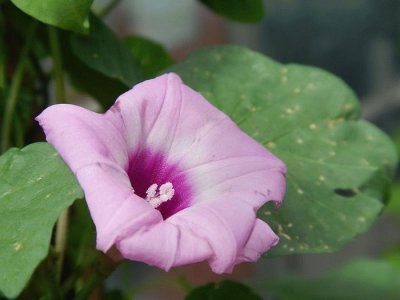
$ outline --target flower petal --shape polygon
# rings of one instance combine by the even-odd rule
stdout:
[[[173,266],[207,260],[214,271],[218,273],[231,271],[234,265],[242,261],[253,261],[277,242],[277,238],[268,225],[256,218],[256,210],[269,200],[282,201],[285,189],[285,167],[283,163],[243,132],[223,113],[207,102],[200,94],[183,84],[176,74],[168,74],[139,84],[118,98],[116,103],[104,116],[69,105],[58,105],[49,108],[37,118],[44,128],[48,141],[54,146],[76,175],[85,192],[86,199],[97,230],[97,247],[105,253],[114,243],[124,257],[145,262],[167,270]],[[164,182],[141,182],[140,189],[145,190],[153,183],[162,184],[168,181],[180,187],[175,192],[185,199],[173,209],[171,214],[161,214],[162,207],[155,209],[146,201],[133,192],[132,187],[146,175],[146,180],[152,180],[153,172],[160,172]],[[151,172],[142,176],[137,171],[144,172],[151,167]]]
[[[134,195],[128,176],[122,166],[127,165],[128,155],[126,143],[122,135],[123,130],[107,120],[104,116],[73,105],[62,104],[51,106],[36,118],[45,131],[47,141],[52,144],[77,177],[84,191],[86,200],[97,231],[97,247],[106,252],[113,244],[117,237],[133,227],[133,223],[139,221],[149,223],[162,220],[160,213],[156,210],[152,209],[150,205],[142,199]],[[146,216],[142,221],[141,215]]]
[[[194,201],[208,201],[225,192],[240,193],[247,201],[252,202],[255,208],[262,206],[266,201],[271,200],[281,203],[285,190],[285,178],[286,168],[283,163],[255,141],[239,129],[232,120],[205,100],[201,95],[182,83],[181,79],[176,75],[172,73],[142,83],[118,98],[117,105],[118,109],[112,111],[119,113],[127,132],[131,151],[135,152],[139,144],[148,146],[151,151],[165,153],[170,163],[179,163],[184,173],[192,179],[197,197]],[[138,136],[142,141],[138,144]]]
[[[264,252],[277,242],[277,237],[263,221],[256,220],[254,211],[250,205],[238,198],[234,199],[221,199],[212,203],[203,203],[183,210],[169,218],[162,223],[137,231],[134,235],[128,236],[117,242],[117,247],[123,256],[133,260],[143,261],[150,265],[154,265],[167,270],[174,266],[208,260],[214,272],[218,273],[231,272],[234,265],[243,261],[254,261],[260,257],[260,253]]]

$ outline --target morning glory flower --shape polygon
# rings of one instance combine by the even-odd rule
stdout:
[[[104,114],[95,113],[77,106],[65,104],[52,105],[36,118],[43,128],[47,138],[74,173],[84,191],[86,200],[97,231],[97,248],[105,253],[115,245],[123,258],[142,262],[168,270],[172,267],[207,260],[215,273],[230,272],[236,264],[245,261],[255,261],[265,252],[278,242],[278,238],[268,225],[256,217],[256,211],[268,201],[274,201],[279,205],[283,198],[285,190],[285,165],[263,147],[239,129],[232,120],[196,92],[182,82],[178,75],[170,73],[137,85],[119,97],[115,104]]]

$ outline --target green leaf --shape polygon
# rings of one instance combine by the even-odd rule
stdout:
[[[55,26],[64,29],[73,31],[79,33],[87,33],[89,28],[88,16],[93,0],[42,0],[38,1],[22,0],[11,0],[13,4],[27,14],[47,24]]]
[[[76,199],[83,196],[80,188],[75,178],[51,146],[45,143],[36,143],[21,149],[11,149],[0,157],[0,278],[0,292],[7,297],[16,297],[22,290],[27,283],[36,267],[47,255],[53,227],[60,213]]]
[[[400,182],[399,177],[394,184],[392,186],[391,194],[389,203],[385,210],[387,212],[394,214],[400,215]],[[400,128],[397,128],[394,133],[393,137],[396,147],[398,155],[400,155]]]
[[[399,270],[400,272],[400,243],[398,243],[398,244],[385,251],[384,256],[383,254],[383,259],[388,263]]]
[[[390,212],[388,213],[400,215],[400,182],[395,182],[392,187],[390,200],[388,205],[386,209],[385,208],[385,212]]]
[[[104,109],[108,109],[115,101],[117,97],[129,89],[129,87],[117,79],[111,78],[91,68],[81,61],[72,51],[69,43],[62,39],[63,49],[63,57],[65,62],[64,66],[71,82],[75,88],[92,96],[97,99]]]
[[[89,67],[107,77],[119,80],[121,82],[128,87],[130,87],[141,81],[143,77],[139,62],[133,57],[124,43],[118,40],[114,33],[99,19],[92,14],[90,18],[91,28],[90,35],[84,36],[71,35],[70,41],[72,50],[75,56],[82,62]]]
[[[270,280],[265,285],[268,289],[275,292],[278,300],[303,300],[322,299],[326,300],[349,299],[353,300],[384,299],[398,299],[400,294],[400,270],[384,261],[363,259],[354,261],[338,269],[313,278],[308,278],[300,276],[288,276]]]
[[[262,298],[255,293],[248,287],[241,283],[228,280],[226,280],[219,283],[210,283],[192,290],[189,294],[185,299],[188,300],[217,300],[221,299],[238,300],[246,299],[247,300],[261,300]]]
[[[268,222],[280,237],[280,243],[269,252],[278,255],[294,253],[313,253],[333,251],[368,229],[381,211],[397,158],[393,144],[387,136],[371,124],[358,119],[360,110],[355,94],[337,77],[317,68],[298,65],[282,65],[262,55],[240,47],[226,46],[201,50],[195,53],[186,61],[170,69],[181,75],[185,83],[199,91],[211,102],[224,111],[246,132],[265,146],[285,162],[288,168],[287,181],[287,190],[283,206],[278,210],[269,203],[259,211],[259,217]]]
[[[130,36],[126,38],[125,37],[124,41],[131,53],[139,62],[144,74],[145,78],[150,78],[154,77],[166,68],[172,65],[173,61],[171,57],[165,49],[159,44],[146,38],[138,36]]]
[[[264,16],[264,8],[262,0],[200,0],[202,3],[218,14],[233,20],[241,22],[247,22],[251,23],[260,21]]]

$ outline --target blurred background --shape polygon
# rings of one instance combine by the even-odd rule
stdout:
[[[400,48],[400,0],[265,0],[266,15],[262,22],[255,25],[245,25],[227,20],[209,11],[196,0],[166,0],[160,1],[138,0],[116,2],[115,10],[108,14],[105,20],[118,35],[138,34],[157,41],[168,49],[176,61],[181,61],[192,51],[197,48],[219,44],[238,44],[263,53],[281,62],[312,65],[328,70],[340,77],[355,90],[362,103],[363,115],[393,137],[400,138],[400,81],[399,70]],[[386,249],[396,246],[400,238],[400,215],[393,212],[397,210],[390,207],[368,233],[361,236],[335,254],[303,255],[265,259],[256,264],[239,266],[229,278],[241,279],[245,282],[252,280],[267,280],[279,274],[297,272],[308,275],[316,275],[348,261],[355,257],[377,257],[385,254]],[[184,295],[182,288],[176,284],[176,277],[181,278],[181,287],[189,283],[197,285],[222,278],[212,274],[206,264],[177,268],[168,273],[137,263],[127,262],[107,281],[110,289],[122,287],[135,293],[135,299],[181,299]],[[99,9],[110,2],[103,0],[95,0],[94,9]],[[400,203],[398,187],[393,194],[396,203]],[[151,277],[152,290],[146,286]],[[160,288],[154,289],[154,279]],[[269,295],[263,295],[267,300]]]

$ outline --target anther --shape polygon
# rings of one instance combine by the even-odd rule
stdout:
[[[153,184],[147,189],[146,194],[146,201],[147,201],[155,208],[156,208],[165,202],[172,199],[174,195],[175,191],[172,184],[173,183],[167,182],[163,184],[159,187],[159,189],[157,184]],[[157,193],[157,188],[158,188],[158,192]]]

